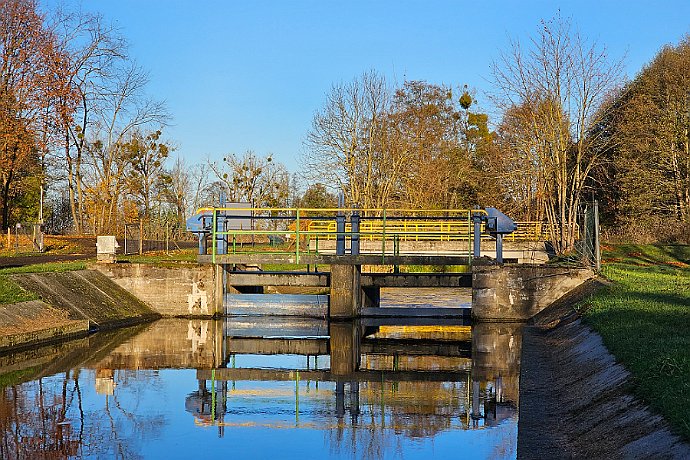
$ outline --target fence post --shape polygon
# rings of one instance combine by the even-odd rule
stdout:
[[[143,255],[143,219],[140,219],[139,226],[139,255]]]
[[[597,273],[599,273],[601,269],[601,250],[600,246],[599,233],[600,232],[599,223],[598,200],[595,200],[594,205],[594,241],[595,249],[595,265]]]

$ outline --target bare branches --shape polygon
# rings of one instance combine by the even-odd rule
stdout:
[[[513,43],[511,50],[492,66],[496,90],[495,101],[512,119],[503,127],[514,132],[505,136],[523,140],[512,143],[516,159],[521,158],[530,165],[536,165],[531,187],[535,188],[535,197],[541,197],[544,201],[536,200],[557,233],[552,236],[558,252],[566,252],[573,248],[576,232],[576,218],[583,192],[594,168],[601,159],[602,138],[593,137],[595,126],[602,116],[601,105],[621,80],[621,61],[611,62],[605,48],[585,42],[577,31],[573,30],[569,21],[557,17],[550,21],[545,20],[527,50],[523,50],[518,42]]]

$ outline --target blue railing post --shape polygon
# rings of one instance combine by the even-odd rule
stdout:
[[[359,255],[360,251],[360,217],[359,212],[355,210],[352,212],[351,219],[351,255]]]
[[[481,214],[478,212],[472,212],[473,232],[473,241],[474,245],[473,250],[473,258],[479,258],[481,255]]]
[[[336,255],[345,255],[345,215],[340,210],[336,218],[336,233],[337,231],[336,240]]]

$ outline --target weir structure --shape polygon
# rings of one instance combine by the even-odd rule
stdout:
[[[492,239],[495,258],[488,265],[502,267],[504,240],[529,242],[544,241],[548,230],[544,224],[534,222],[516,223],[495,208],[463,210],[351,209],[250,208],[245,205],[219,208],[203,208],[187,222],[187,229],[198,236],[199,246],[198,262],[214,266],[215,292],[225,293],[229,287],[240,293],[262,293],[267,286],[293,286],[327,288],[329,295],[328,316],[332,319],[345,319],[375,315],[380,301],[380,289],[384,287],[474,287],[473,279],[480,279],[480,313],[487,318],[515,320],[525,319],[534,314],[532,306],[545,304],[542,291],[554,290],[554,283],[534,283],[534,269],[527,283],[519,273],[513,275],[518,281],[504,279],[501,271],[486,268],[487,261],[479,258]],[[510,311],[494,305],[498,293],[517,307]],[[469,310],[454,309],[433,314],[441,316],[467,314]],[[223,295],[214,295],[216,313],[223,313]],[[483,267],[479,275],[474,267]],[[540,293],[535,303],[534,292]]]

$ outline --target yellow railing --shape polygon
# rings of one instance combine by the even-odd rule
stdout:
[[[211,217],[211,253],[215,262],[217,242],[224,241],[229,253],[253,253],[267,251],[274,253],[295,254],[298,261],[301,253],[319,253],[319,241],[336,240],[339,235],[336,220],[337,215],[348,215],[344,231],[339,234],[349,241],[352,237],[351,215],[356,212],[360,215],[359,238],[360,242],[373,241],[382,242],[378,252],[383,255],[398,251],[400,242],[429,241],[465,242],[457,247],[457,251],[471,258],[472,244],[474,237],[472,215],[487,215],[485,210],[448,209],[440,210],[395,209],[340,209],[336,208],[320,209],[292,208],[202,208],[198,211]],[[504,241],[546,241],[549,236],[549,227],[544,222],[517,222],[517,230],[504,236]],[[281,247],[269,248],[259,248],[254,244],[256,239],[266,242],[279,240],[285,243]],[[229,224],[224,230],[217,226],[218,219],[226,219]],[[231,224],[251,219],[248,228]],[[481,238],[491,238],[485,234],[483,223]],[[366,251],[371,254],[372,248],[369,244]],[[252,244],[246,247],[249,240]]]
[[[386,239],[398,239],[402,241],[465,241],[471,237],[472,227],[472,222],[464,221],[450,221],[436,220],[432,221],[416,220],[390,220],[385,223],[385,234],[384,230],[384,223],[380,221],[363,221],[360,225],[360,239],[364,241],[381,240],[384,234]],[[545,241],[548,237],[548,225],[542,222],[517,222],[517,231],[504,236],[504,241]],[[322,238],[329,240],[335,239],[337,233],[335,221],[310,221],[307,227],[308,232],[322,235]],[[351,232],[351,225],[347,222],[345,232]],[[482,234],[482,238],[490,238],[490,235]],[[482,233],[484,228],[482,223]]]
[[[219,245],[225,245],[229,254],[268,252],[275,254],[293,254],[298,262],[302,253],[319,253],[318,240],[337,239],[338,235],[336,222],[337,216],[346,216],[349,221],[354,212],[361,216],[359,236],[362,241],[371,240],[380,241],[381,245],[378,251],[367,250],[369,254],[395,254],[399,248],[398,241],[420,241],[427,240],[466,241],[454,252],[471,258],[472,226],[470,222],[473,214],[486,215],[484,210],[445,209],[437,210],[402,209],[346,209],[330,208],[326,209],[300,208],[200,208],[198,213],[207,215],[210,221],[210,249],[214,264]],[[263,241],[280,240],[287,243],[275,248],[256,247],[254,243],[257,238]],[[352,239],[350,222],[348,228],[339,234],[347,240]],[[229,223],[222,229],[217,225],[221,219]],[[242,223],[251,220],[246,228]],[[245,244],[249,241],[253,243],[249,247]]]

